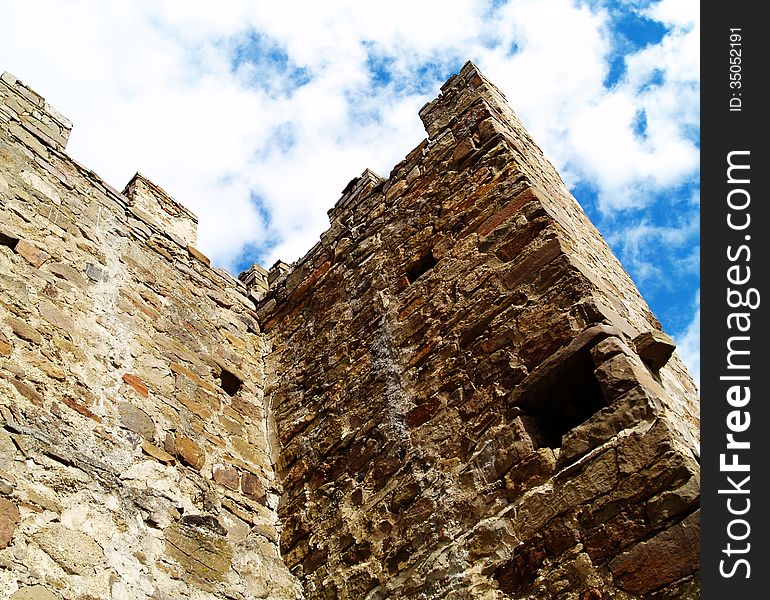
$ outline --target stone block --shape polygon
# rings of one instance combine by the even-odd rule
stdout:
[[[609,568],[614,578],[615,584],[624,591],[642,596],[686,576],[698,572],[700,567],[700,511],[696,511],[679,523],[659,533],[650,539],[639,543],[618,556],[609,563]]]
[[[152,441],[155,434],[155,425],[152,419],[146,412],[129,402],[123,402],[118,405],[120,417],[120,425],[125,428],[138,434],[148,441]]]
[[[225,531],[212,531],[210,527],[192,525],[189,521],[172,524],[163,531],[166,544],[166,552],[169,557],[177,561],[187,574],[195,578],[211,581],[220,581],[224,580],[232,564],[233,553],[232,548],[224,536]]]
[[[0,356],[10,356],[13,350],[13,346],[9,339],[0,331]]]
[[[24,239],[20,239],[14,248],[14,251],[21,256],[35,268],[39,268],[51,258],[49,254],[39,249]]]
[[[0,498],[0,551],[10,545],[13,539],[14,533],[19,522],[20,516],[17,505],[12,502],[4,498]]]
[[[147,385],[137,376],[130,373],[126,373],[122,375],[122,380],[141,395],[145,397],[149,396],[149,390]]]
[[[192,245],[188,245],[187,248],[188,253],[197,260],[207,267],[210,267],[210,259]]]
[[[204,448],[185,436],[177,435],[175,441],[175,450],[182,462],[197,470],[199,470],[205,465],[206,455]]]
[[[26,586],[21,588],[10,596],[8,600],[60,600],[60,596],[55,594],[45,587],[41,585],[36,585],[32,586]]]
[[[9,316],[5,318],[4,322],[10,326],[14,334],[21,339],[36,344],[41,344],[43,340],[41,335],[36,328],[15,317]]]
[[[174,456],[146,440],[141,445],[143,451],[148,455],[162,463],[167,464],[172,464],[176,462]]]
[[[68,573],[79,575],[91,575],[98,568],[105,564],[105,558],[102,548],[89,536],[79,531],[70,529],[59,523],[54,523],[34,534],[33,538],[40,547],[46,553]]]
[[[642,332],[633,341],[641,359],[656,372],[666,364],[676,348],[675,342],[664,332],[657,330]]]

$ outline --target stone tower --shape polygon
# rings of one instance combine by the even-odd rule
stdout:
[[[548,598],[577,599],[698,598],[698,403],[696,390],[667,337],[615,257],[494,86],[469,62],[420,113],[428,135],[385,179],[368,170],[348,184],[330,214],[331,227],[301,261],[266,271],[255,265],[235,280],[195,249],[195,216],[138,173],[121,194],[63,153],[70,124],[28,88],[7,73],[0,81],[0,554],[0,592],[15,598],[369,598]]]

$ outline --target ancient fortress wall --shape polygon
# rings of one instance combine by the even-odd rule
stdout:
[[[308,598],[612,598],[697,596],[698,530],[697,398],[690,380],[643,300],[604,242],[496,90],[470,63],[420,113],[429,135],[384,180],[368,170],[351,182],[330,214],[331,227],[298,266],[273,282],[257,313],[266,336],[267,407],[274,420],[279,472],[284,488],[279,511],[285,527],[280,546],[288,566],[303,580]]]
[[[320,242],[296,265],[276,264],[268,273],[256,265],[235,280],[195,249],[195,216],[139,174],[119,193],[63,153],[70,124],[27,87],[5,74],[0,85],[0,593],[20,599],[153,598],[395,598],[522,598],[583,600],[698,597],[698,403],[696,390],[668,338],[605,243],[493,85],[470,62],[443,86],[440,96],[419,111],[429,135],[384,179],[368,170],[346,186]]]
[[[155,185],[138,174],[121,194],[63,153],[70,125],[30,89],[6,74],[0,82],[0,409],[0,597],[94,599],[298,598],[302,590],[281,561],[278,550],[277,484],[266,440],[266,415],[263,403],[263,341],[246,288],[227,273],[210,268],[207,258],[194,248],[196,219]]]

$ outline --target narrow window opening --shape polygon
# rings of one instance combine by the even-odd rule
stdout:
[[[551,372],[548,378],[527,395],[527,399],[521,403],[521,408],[538,422],[539,443],[551,448],[559,448],[564,434],[586,421],[607,404],[594,373],[594,364],[589,350],[585,348],[568,357]]]
[[[241,379],[231,372],[223,368],[220,375],[220,384],[223,390],[230,396],[235,396],[240,389],[243,383]]]
[[[411,286],[418,278],[435,266],[437,262],[431,251],[428,252],[428,253],[406,270],[406,276]]]

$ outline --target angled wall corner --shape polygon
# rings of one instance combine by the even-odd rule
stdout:
[[[367,170],[348,184],[330,214],[330,228],[310,252],[272,285],[256,309],[267,342],[265,395],[275,422],[279,475],[285,489],[279,510],[285,525],[280,546],[288,567],[304,582],[307,598],[473,597],[601,598],[623,593],[628,597],[697,598],[698,474],[697,391],[676,355],[652,367],[640,340],[661,327],[604,241],[497,90],[472,63],[467,63],[420,112],[428,134],[385,179]]]

